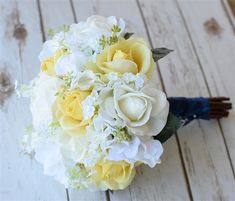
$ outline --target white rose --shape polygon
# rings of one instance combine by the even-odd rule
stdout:
[[[141,162],[146,164],[153,168],[157,163],[160,163],[160,156],[161,156],[163,152],[163,148],[160,142],[151,138],[147,139],[142,139],[138,137],[134,137],[134,139],[130,142],[124,141],[120,143],[116,143],[111,146],[108,154],[106,158],[109,160],[119,161],[124,160],[130,163],[132,163]]]
[[[149,85],[144,86],[140,91],[136,91],[127,85],[123,85],[113,89],[109,87],[107,87],[100,92],[100,97],[102,102],[101,106],[101,110],[104,117],[110,121],[115,121],[119,119],[125,122],[127,127],[130,132],[136,135],[146,135],[153,136],[158,134],[162,130],[166,123],[168,115],[169,109],[169,104],[167,100],[166,95],[161,91],[157,89],[153,86]]]

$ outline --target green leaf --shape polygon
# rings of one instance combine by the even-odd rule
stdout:
[[[127,32],[126,32],[123,37],[127,40],[128,39],[135,33]]]
[[[172,50],[165,48],[155,48],[153,49],[152,50],[152,54],[154,55],[152,55],[155,62],[156,62],[167,55],[168,54],[173,51],[174,50]]]
[[[175,133],[178,129],[179,128],[181,127],[182,123],[183,123],[181,119],[175,116],[171,113],[169,113],[166,125],[165,126],[161,132],[156,136],[154,136],[154,139],[158,140],[162,143],[163,143],[168,140],[171,136],[175,134]]]

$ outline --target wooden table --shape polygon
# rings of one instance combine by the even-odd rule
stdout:
[[[28,100],[19,98],[13,93],[14,79],[24,84],[35,77],[39,70],[38,54],[42,46],[43,41],[47,39],[47,29],[56,28],[63,24],[68,24],[82,20],[93,14],[114,15],[123,17],[129,25],[128,29],[147,39],[152,47],[159,47],[164,46],[174,50],[169,56],[160,61],[156,67],[155,78],[166,92],[168,96],[230,96],[234,105],[235,103],[235,20],[228,2],[223,0],[123,0],[0,0],[0,200],[40,201],[79,200],[83,201],[100,200],[115,201],[138,200],[142,201],[165,200],[194,200],[198,201],[221,200],[235,200],[235,113],[234,109],[228,119],[219,121],[197,121],[184,128],[164,145],[165,150],[161,164],[152,169],[144,166],[138,169],[136,178],[130,187],[123,191],[107,192],[99,192],[77,191],[70,189],[66,192],[65,188],[49,177],[43,175],[42,167],[21,152],[20,142],[25,132],[25,125],[29,124],[31,118],[28,106]]]

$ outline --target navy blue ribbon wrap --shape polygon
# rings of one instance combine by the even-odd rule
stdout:
[[[188,124],[190,122],[195,119],[200,119],[209,120],[209,114],[211,110],[208,98],[199,97],[197,98],[174,97],[169,97],[168,99],[170,106],[169,112],[176,116],[177,117],[181,118],[184,122],[184,125]]]
[[[163,129],[158,135],[154,136],[154,139],[158,140],[162,143],[163,143],[167,140],[182,126],[184,126],[189,123],[195,119],[202,119],[209,120],[210,118],[211,107],[208,98],[204,98],[200,97],[196,98],[174,97],[169,97],[168,99],[170,106],[169,113],[166,125]]]

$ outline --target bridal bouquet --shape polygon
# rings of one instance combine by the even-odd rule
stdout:
[[[231,108],[230,103],[224,103],[228,98],[214,98],[210,99],[202,98],[189,99],[185,98],[167,98],[165,93],[154,82],[152,76],[156,61],[168,54],[170,50],[163,48],[151,49],[143,38],[136,37],[131,33],[125,32],[125,22],[115,17],[91,16],[86,21],[68,26],[62,26],[58,34],[50,30],[51,39],[45,42],[39,56],[41,67],[39,75],[27,86],[22,86],[23,95],[30,97],[30,109],[32,113],[32,125],[27,128],[28,132],[23,141],[24,149],[29,153],[33,153],[36,160],[43,165],[44,173],[53,177],[67,187],[107,190],[108,189],[114,190],[127,188],[135,176],[135,168],[141,164],[145,164],[152,168],[160,163],[160,158],[163,152],[162,143],[168,139],[178,128],[196,118],[206,119],[223,117],[228,115],[227,109]],[[213,110],[213,106],[217,108],[218,114]]]

